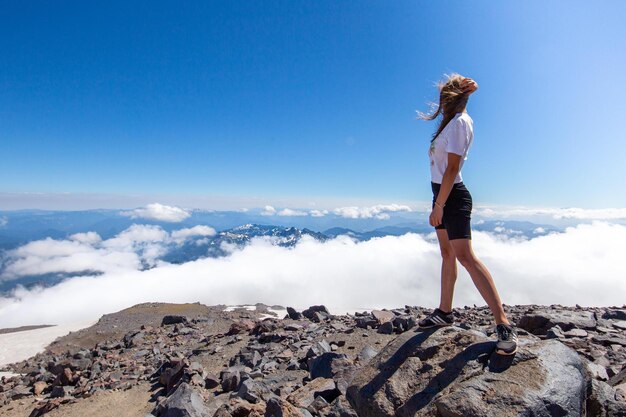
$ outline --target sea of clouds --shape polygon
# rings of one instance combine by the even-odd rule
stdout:
[[[1,279],[10,279],[27,274],[58,272],[99,272],[97,276],[76,276],[49,288],[26,289],[19,287],[11,294],[0,299],[0,328],[34,324],[63,324],[96,319],[103,314],[112,312],[143,302],[199,302],[207,304],[253,304],[258,302],[303,308],[315,304],[325,304],[335,313],[358,311],[364,309],[412,305],[435,307],[439,303],[440,258],[436,234],[422,235],[411,233],[399,237],[389,236],[358,242],[344,235],[322,243],[306,236],[293,248],[275,246],[271,240],[259,237],[243,248],[231,248],[230,255],[219,258],[206,258],[179,264],[168,264],[158,259],[168,245],[182,244],[187,239],[213,235],[216,231],[206,225],[168,232],[155,225],[137,224],[106,241],[94,232],[76,234],[65,240],[46,239],[29,243],[11,252],[9,261]],[[595,221],[530,239],[520,239],[517,235],[473,231],[473,245],[475,252],[491,271],[504,304],[553,304],[597,306],[621,305],[625,303],[626,286],[623,249],[626,245],[626,226],[605,221]],[[461,265],[454,296],[454,306],[486,305]]]

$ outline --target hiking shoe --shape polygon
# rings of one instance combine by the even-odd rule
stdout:
[[[517,346],[518,338],[517,331],[514,326],[505,324],[497,324],[496,329],[498,340],[496,347],[496,353],[505,355],[509,355],[514,354],[517,350]]]
[[[448,313],[444,312],[438,308],[435,308],[433,312],[428,316],[418,322],[418,327],[421,329],[425,329],[434,327],[449,326],[454,324],[454,319],[452,311]]]

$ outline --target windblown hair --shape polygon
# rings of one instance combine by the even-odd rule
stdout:
[[[433,120],[442,115],[439,125],[432,137],[431,142],[436,138],[455,115],[459,112],[463,111],[469,99],[469,94],[464,93],[460,88],[460,82],[467,77],[454,73],[449,75],[445,75],[446,80],[438,82],[437,86],[439,90],[439,104],[431,103],[431,110],[430,114],[418,112],[418,118],[424,120]]]

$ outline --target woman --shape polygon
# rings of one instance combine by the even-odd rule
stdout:
[[[435,111],[429,115],[420,113],[420,119],[433,120],[441,115],[441,120],[431,142],[429,152],[433,198],[432,210],[428,222],[435,227],[442,257],[441,288],[441,297],[439,306],[430,315],[419,322],[419,328],[427,328],[452,325],[454,321],[452,310],[453,291],[457,276],[457,259],[468,272],[480,293],[487,303],[495,318],[498,341],[496,345],[496,353],[511,355],[517,351],[517,330],[507,319],[499,296],[491,276],[485,265],[477,258],[472,249],[470,219],[472,207],[472,196],[462,181],[461,170],[473,140],[473,122],[466,109],[469,97],[478,87],[475,81],[457,74],[453,74],[438,85],[440,93],[439,103]]]

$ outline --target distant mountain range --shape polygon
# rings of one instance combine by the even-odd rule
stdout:
[[[293,218],[286,219],[270,218],[238,212],[196,212],[183,222],[171,223],[129,218],[119,215],[119,211],[107,210],[92,210],[73,212],[20,211],[0,213],[5,220],[0,232],[0,293],[5,293],[20,285],[27,287],[38,285],[51,286],[72,275],[51,273],[34,276],[22,276],[18,278],[2,281],[2,273],[11,257],[11,250],[32,241],[49,238],[63,241],[75,233],[96,232],[104,240],[113,238],[134,224],[155,225],[168,232],[205,224],[217,230],[214,235],[191,236],[182,242],[170,240],[159,243],[165,249],[158,259],[165,262],[178,264],[208,257],[222,257],[249,244],[251,240],[260,237],[268,239],[272,244],[290,248],[306,236],[321,242],[343,235],[362,241],[385,236],[399,236],[408,233],[428,234],[434,230],[425,219],[410,219],[398,217],[383,221],[368,219],[363,220],[345,219],[336,221],[337,225],[317,230],[307,227],[298,227],[291,225],[264,224],[260,222],[242,222],[235,226],[219,227],[243,220],[265,220],[295,222]],[[526,221],[479,220],[473,223],[473,230],[484,231],[510,238],[529,239],[564,229],[550,225],[542,225]],[[100,272],[83,271],[74,275],[96,275]],[[363,225],[381,225],[366,230]],[[358,227],[345,227],[346,222]]]

